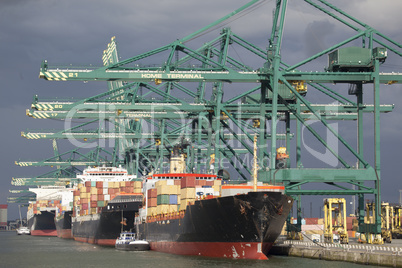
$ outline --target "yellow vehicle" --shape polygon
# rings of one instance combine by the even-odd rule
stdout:
[[[395,239],[402,239],[402,206],[394,206],[393,210],[392,227],[392,238]]]
[[[324,205],[324,242],[329,243],[335,243],[348,244],[349,240],[347,231],[346,216],[346,202],[344,198],[330,198],[325,200]]]

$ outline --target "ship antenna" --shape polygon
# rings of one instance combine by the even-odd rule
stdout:
[[[258,169],[257,156],[257,134],[255,134],[254,139],[254,150],[253,173],[253,191],[256,192],[257,190],[257,173]]]

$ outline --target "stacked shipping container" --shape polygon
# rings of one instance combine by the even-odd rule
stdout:
[[[195,176],[185,176],[181,177],[173,177],[159,180],[155,182],[155,187],[147,190],[146,200],[147,210],[147,217],[152,216],[168,214],[177,214],[180,212],[185,211],[188,204],[193,204],[197,199],[210,198],[220,196],[221,180],[216,180],[212,178],[199,178]]]
[[[38,201],[29,203],[28,210],[33,210],[33,214],[37,214],[42,210],[49,210],[48,208],[54,208],[55,211],[58,205],[59,206],[60,204],[60,200],[36,200]],[[51,210],[53,209],[49,209]],[[45,209],[46,208],[48,209]]]
[[[112,200],[119,194],[126,193],[131,194],[136,193],[138,194],[142,192],[142,181],[85,181],[87,182],[78,184],[77,190],[74,191],[73,195],[74,203],[74,207],[73,216],[81,216],[95,214],[100,212],[101,208],[107,206],[108,202]]]

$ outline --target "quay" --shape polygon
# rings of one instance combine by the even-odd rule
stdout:
[[[397,241],[393,244],[379,245],[357,244],[359,243],[341,244],[319,243],[289,240],[278,240],[269,253],[273,255],[282,255],[333,261],[342,261],[355,263],[359,264],[392,267],[402,267],[402,240]]]

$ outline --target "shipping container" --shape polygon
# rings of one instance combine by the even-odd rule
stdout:
[[[213,186],[214,185],[214,181],[212,180],[207,180],[206,182],[205,180],[205,185],[208,186]]]
[[[157,195],[166,195],[170,194],[169,190],[169,186],[167,185],[160,184],[156,183]]]
[[[157,205],[160,205],[169,204],[169,195],[157,195]]]
[[[180,211],[185,210],[186,210],[187,205],[190,204],[194,204],[195,200],[195,198],[189,198],[187,199],[181,199],[180,204]]]
[[[159,186],[166,186],[167,184],[167,180],[159,180],[155,182],[155,187],[157,188]]]
[[[307,225],[317,225],[318,223],[318,218],[305,218],[306,224]]]
[[[148,192],[148,198],[156,198],[157,196],[157,189],[155,188],[151,188],[153,189],[149,189]]]
[[[180,195],[181,193],[181,187],[177,185],[171,185],[170,184],[169,189],[170,194],[176,195]]]
[[[134,188],[142,188],[142,182],[140,181],[134,181]]]
[[[142,189],[140,188],[134,188],[134,193],[142,193]]]
[[[151,207],[147,208],[147,216],[155,216],[156,214],[156,205],[155,207]]]
[[[205,186],[206,184],[206,180],[196,180],[196,184],[195,182],[196,186]]]
[[[147,207],[156,207],[157,205],[157,198],[149,198],[147,201]]]
[[[169,204],[172,205],[176,205],[178,204],[178,200],[177,195],[169,195]]]
[[[169,213],[169,205],[163,204],[165,205],[158,205],[156,208],[156,214],[164,214]]]
[[[181,186],[182,190],[184,188],[193,188],[195,187],[195,183],[196,179],[194,176],[187,176],[181,179]]]
[[[222,185],[222,180],[218,179],[213,181],[213,185],[220,185],[218,186]]]
[[[182,199],[194,199],[196,195],[195,188],[183,188],[185,189],[181,189],[181,194],[180,192],[181,198]]]
[[[169,213],[173,213],[178,211],[178,207],[177,204],[170,204],[169,207]]]

